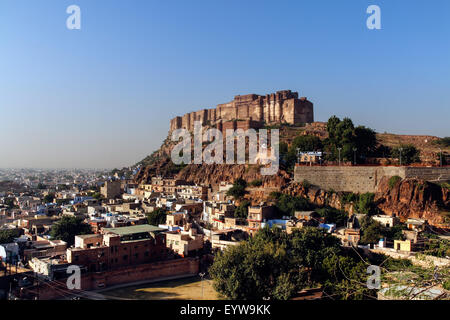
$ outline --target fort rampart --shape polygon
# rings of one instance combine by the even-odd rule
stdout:
[[[218,105],[213,109],[204,109],[199,111],[188,113],[183,116],[178,116],[172,119],[170,123],[170,131],[183,128],[189,130],[193,130],[195,121],[200,121],[202,125],[216,125],[229,121],[238,120],[255,122],[268,124],[285,123],[291,124],[308,123],[314,122],[313,105],[306,97],[299,98],[297,92],[292,92],[289,90],[285,90],[263,96],[254,94],[241,95],[235,96],[234,100],[228,103]]]

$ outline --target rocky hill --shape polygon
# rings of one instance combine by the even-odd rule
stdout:
[[[176,143],[171,141],[171,134],[174,129],[184,128],[192,131],[193,121],[200,121],[204,129],[215,128],[223,130],[233,122],[239,122],[243,128],[255,128],[279,129],[281,141],[290,145],[297,135],[314,135],[323,140],[328,137],[326,122],[312,122],[312,105],[304,98],[299,99],[297,93],[286,90],[264,96],[253,95],[237,96],[232,102],[220,105],[216,108],[191,113],[172,119],[168,136],[159,149],[138,163],[139,170],[135,177],[135,183],[149,183],[154,175],[172,176],[194,183],[200,183],[214,186],[222,182],[232,182],[241,177],[249,182],[260,179],[263,185],[258,188],[250,188],[250,197],[253,202],[265,201],[271,191],[280,191],[295,195],[306,196],[311,202],[320,206],[326,204],[336,208],[352,212],[353,208],[350,204],[341,202],[341,197],[337,194],[318,189],[314,187],[304,188],[300,185],[290,182],[290,176],[282,167],[275,176],[261,176],[259,165],[194,165],[174,165],[170,159],[170,154]],[[405,180],[390,190],[386,181],[382,182],[376,194],[377,207],[386,214],[399,214],[402,218],[413,217],[423,217],[437,224],[446,222],[449,203],[448,188],[442,187],[421,181]],[[440,138],[431,136],[399,135],[384,133],[376,133],[377,143],[391,148],[406,144],[413,144],[421,153],[421,162],[436,162],[441,148],[444,153],[450,153],[450,146],[439,144]]]
[[[405,179],[397,183],[393,187],[389,186],[389,179],[385,177],[380,183],[377,191],[375,195],[375,200],[378,206],[384,213],[389,215],[396,214],[403,220],[410,218],[415,218],[426,219],[430,224],[437,225],[445,223],[450,224],[450,190],[447,184],[440,185],[421,180],[413,179]]]
[[[375,194],[374,201],[381,214],[390,215],[396,214],[403,222],[410,218],[426,219],[429,224],[441,227],[450,225],[450,190],[446,184],[442,186],[421,180],[413,179],[405,179],[396,183],[393,187],[389,187],[389,178],[383,178]],[[307,198],[312,203],[318,206],[330,206],[334,208],[352,213],[357,211],[353,203],[344,201],[344,193],[326,191],[313,186],[306,187],[298,183],[292,183],[287,185],[281,192],[296,196],[301,196]]]

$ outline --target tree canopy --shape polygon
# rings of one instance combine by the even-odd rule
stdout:
[[[84,222],[82,218],[75,217],[71,216],[63,216],[60,221],[56,222],[52,227],[50,232],[50,236],[54,239],[62,240],[67,242],[68,246],[73,245],[75,241],[75,236],[78,235],[89,234],[93,232],[90,225]]]
[[[348,219],[348,214],[344,211],[340,210],[330,207],[323,207],[325,208],[320,208],[315,210],[319,215],[319,216],[324,218],[327,223],[335,223],[337,227],[345,226]]]
[[[404,144],[392,149],[391,153],[391,157],[395,158],[400,159],[400,153],[401,153],[401,163],[405,165],[407,165],[413,163],[420,162],[420,151],[413,145],[409,144],[405,145]],[[400,151],[402,148],[401,152]]]
[[[22,229],[18,228],[14,229],[10,229],[0,230],[0,244],[8,243],[12,243],[14,240],[14,239],[19,237],[22,233]]]
[[[298,197],[282,193],[276,192],[271,193],[271,198],[277,200],[275,205],[280,216],[294,216],[295,211],[300,210],[300,211],[305,210],[309,210],[313,208],[313,206],[307,199],[302,197]]]
[[[363,162],[364,158],[375,153],[377,146],[376,134],[374,130],[361,126],[355,127],[351,119],[346,117],[342,120],[335,116],[329,118],[327,125],[327,129],[329,136],[325,141],[325,143],[328,154],[327,158],[330,160],[337,160],[339,156],[338,148],[341,148],[340,155],[341,153],[341,160],[354,161],[355,155],[356,153],[356,162],[358,163]]]
[[[244,180],[240,178],[236,180],[231,188],[227,191],[227,195],[230,196],[231,196],[235,199],[239,199],[243,197],[244,196],[246,192],[247,182]]]
[[[56,194],[50,193],[46,195],[43,198],[44,203],[52,203],[54,201],[55,195]]]
[[[236,208],[234,213],[234,217],[237,218],[247,218],[248,214],[248,207],[249,207],[251,203],[247,200],[243,200]]]
[[[165,224],[166,220],[166,216],[167,214],[165,210],[161,208],[156,208],[155,210],[147,214],[147,219],[149,224],[152,225],[157,226],[161,224]]]
[[[300,230],[296,230],[291,234],[287,234],[278,228],[266,228],[262,229],[252,238],[236,246],[228,248],[224,252],[219,252],[209,270],[210,275],[214,281],[214,287],[220,293],[231,299],[256,299],[269,298],[279,300],[285,300],[291,298],[297,291],[307,288],[322,286],[327,293],[344,299],[359,298],[370,291],[365,285],[365,264],[351,256],[344,254],[337,238],[316,228],[306,227]],[[356,286],[352,281],[364,284]]]
[[[313,151],[318,151],[323,149],[323,145],[322,141],[318,137],[311,135],[300,135],[295,137],[290,147],[284,142],[280,142],[279,146],[280,150],[279,152],[282,163],[286,166],[288,171],[292,171],[297,159],[297,149],[304,152]]]
[[[300,135],[296,137],[295,137],[292,143],[292,149],[296,152],[297,148],[301,151],[305,152],[312,151],[317,151],[322,149],[323,147],[322,141],[317,136],[309,135]]]

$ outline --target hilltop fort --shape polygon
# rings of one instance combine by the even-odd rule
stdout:
[[[265,124],[269,125],[285,123],[294,125],[314,122],[313,104],[304,97],[299,97],[298,92],[291,92],[291,90],[285,90],[263,96],[255,94],[239,95],[234,97],[234,100],[228,103],[216,105],[218,107],[211,109],[204,109],[199,111],[188,113],[183,116],[178,116],[172,119],[170,123],[170,131],[183,128],[184,129],[193,130],[194,126],[194,121],[199,121],[204,125],[215,125],[218,129],[222,129],[224,123],[238,120],[241,124],[243,129],[251,127],[257,127]]]

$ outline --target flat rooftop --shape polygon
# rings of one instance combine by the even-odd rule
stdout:
[[[86,234],[82,235],[77,235],[77,237],[84,239],[93,238],[101,236],[102,235],[96,234]]]
[[[138,233],[150,232],[157,233],[164,231],[168,229],[160,228],[156,226],[145,224],[142,225],[128,226],[124,227],[110,228],[103,228],[103,231],[107,233],[113,233],[121,236],[126,235]]]

